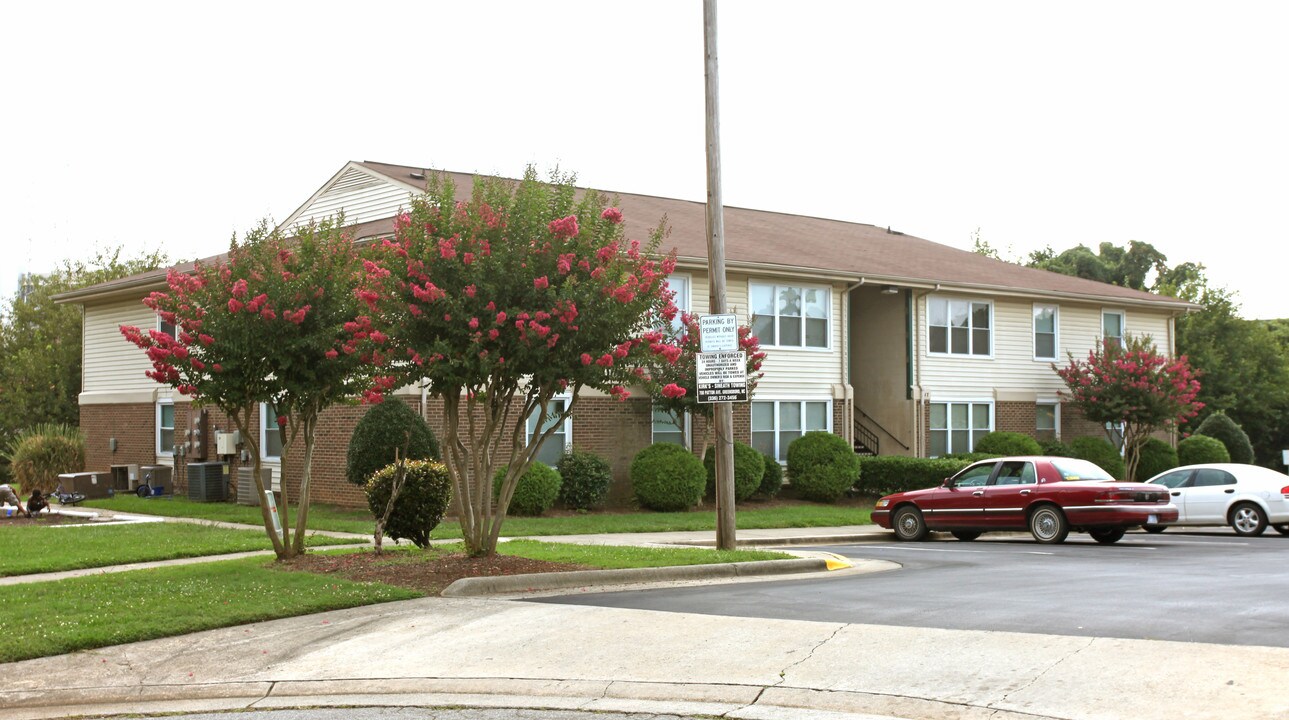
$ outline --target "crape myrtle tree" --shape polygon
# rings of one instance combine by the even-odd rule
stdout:
[[[642,363],[654,355],[677,359],[681,352],[658,330],[677,314],[664,282],[674,266],[674,255],[656,255],[664,231],[660,224],[646,244],[624,238],[623,214],[596,191],[577,192],[570,176],[556,172],[544,183],[530,166],[520,182],[476,177],[469,200],[458,202],[454,183],[444,175],[430,177],[426,194],[412,199],[410,210],[396,218],[394,237],[375,248],[361,292],[403,363],[399,381],[428,380],[428,392],[443,403],[445,419],[441,453],[452,480],[465,543],[471,556],[492,555],[517,483],[539,451],[577,406],[583,390],[600,390],[621,401],[628,396],[627,386],[643,379]],[[492,479],[501,467],[505,475],[494,505]],[[528,419],[541,418],[530,437]]]
[[[701,352],[699,315],[682,311],[679,321],[666,326],[667,344],[680,349],[677,359],[661,355],[653,357],[645,367],[646,378],[654,396],[654,406],[668,413],[679,424],[686,413],[706,418],[708,432],[704,437],[699,456],[704,458],[714,432],[712,421],[715,404],[697,402],[697,355]],[[749,397],[763,375],[760,369],[767,354],[761,350],[759,341],[748,325],[740,325],[737,331],[739,348],[745,352]]]
[[[178,328],[177,337],[158,331],[121,326],[123,336],[146,351],[154,366],[146,375],[192,398],[194,404],[215,406],[231,418],[254,461],[256,490],[263,496],[258,428],[250,424],[256,404],[263,402],[275,411],[283,437],[283,469],[291,462],[289,450],[303,439],[302,477],[293,538],[291,532],[290,499],[284,482],[281,493],[281,535],[277,534],[267,503],[260,504],[264,524],[279,560],[302,554],[310,500],[311,468],[318,417],[327,406],[357,397],[378,398],[390,379],[380,373],[383,337],[365,314],[355,292],[363,275],[362,263],[339,218],[300,229],[294,237],[286,238],[263,222],[239,243],[235,237],[225,260],[197,264],[190,273],[169,271],[166,291],[154,292],[143,301],[166,323]]]
[[[1200,384],[1185,355],[1172,360],[1159,352],[1148,335],[1125,337],[1122,345],[1114,340],[1106,340],[1083,360],[1075,359],[1071,353],[1069,365],[1062,367],[1051,365],[1067,386],[1073,404],[1088,420],[1098,423],[1122,423],[1126,479],[1134,478],[1142,447],[1153,432],[1185,422],[1195,417],[1204,404],[1195,399],[1200,390]]]

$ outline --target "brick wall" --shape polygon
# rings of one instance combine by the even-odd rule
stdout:
[[[995,414],[994,430],[998,431],[1015,432],[1037,437],[1036,429],[1037,423],[1035,403],[1008,401],[996,401],[994,410]]]
[[[622,402],[606,397],[589,397],[578,400],[572,421],[572,440],[575,448],[595,453],[609,462],[613,471],[613,480],[608,497],[608,504],[615,506],[625,506],[630,504],[633,494],[629,476],[630,464],[638,452],[652,443],[652,416],[651,403],[648,398],[632,399]]]
[[[147,403],[140,404],[86,405],[81,407],[79,423],[87,438],[86,471],[106,471],[113,465],[139,464],[150,465],[155,462],[155,406]],[[117,443],[116,450],[111,451],[109,441],[114,437]]]

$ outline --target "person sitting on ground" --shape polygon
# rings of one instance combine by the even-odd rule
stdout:
[[[9,484],[0,484],[0,501],[18,508],[18,512],[30,517],[30,514],[27,509],[20,501],[13,489]]]
[[[44,509],[48,507],[48,503],[46,498],[39,489],[34,489],[26,505],[28,517],[32,516],[39,513]]]

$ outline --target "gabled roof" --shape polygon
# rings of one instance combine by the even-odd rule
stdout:
[[[726,267],[733,270],[941,290],[1070,299],[1111,304],[1152,306],[1162,310],[1187,311],[1201,306],[1174,298],[1017,265],[873,225],[727,206],[724,210]],[[607,192],[616,197],[627,221],[627,236],[644,238],[663,216],[672,230],[663,246],[675,248],[682,263],[704,265],[707,257],[705,203],[645,195]],[[382,179],[391,188],[410,193],[423,191],[436,170],[368,161],[348,163],[281,225],[288,228],[311,218],[311,209],[330,214],[333,206],[320,200],[344,183],[352,186]],[[105,283],[62,295],[60,301],[75,301],[149,288],[164,280],[165,272],[159,271]],[[392,233],[392,212],[370,209],[364,214],[345,209],[350,217],[365,220],[354,228],[356,239]],[[468,197],[474,177],[470,174],[447,172],[457,185],[459,197]]]

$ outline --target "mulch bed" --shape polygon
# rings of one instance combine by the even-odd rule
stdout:
[[[30,519],[25,516],[16,514],[11,517],[0,517],[0,527],[17,526],[43,526],[65,524],[88,524],[92,521],[82,517],[65,516],[60,514],[42,514]]]
[[[498,555],[488,558],[471,558],[459,552],[409,550],[377,555],[373,550],[333,555],[306,554],[274,565],[279,569],[308,572],[323,575],[333,575],[360,582],[375,582],[411,589],[436,597],[455,580],[466,577],[486,577],[589,569],[581,565],[543,561],[514,556]]]

